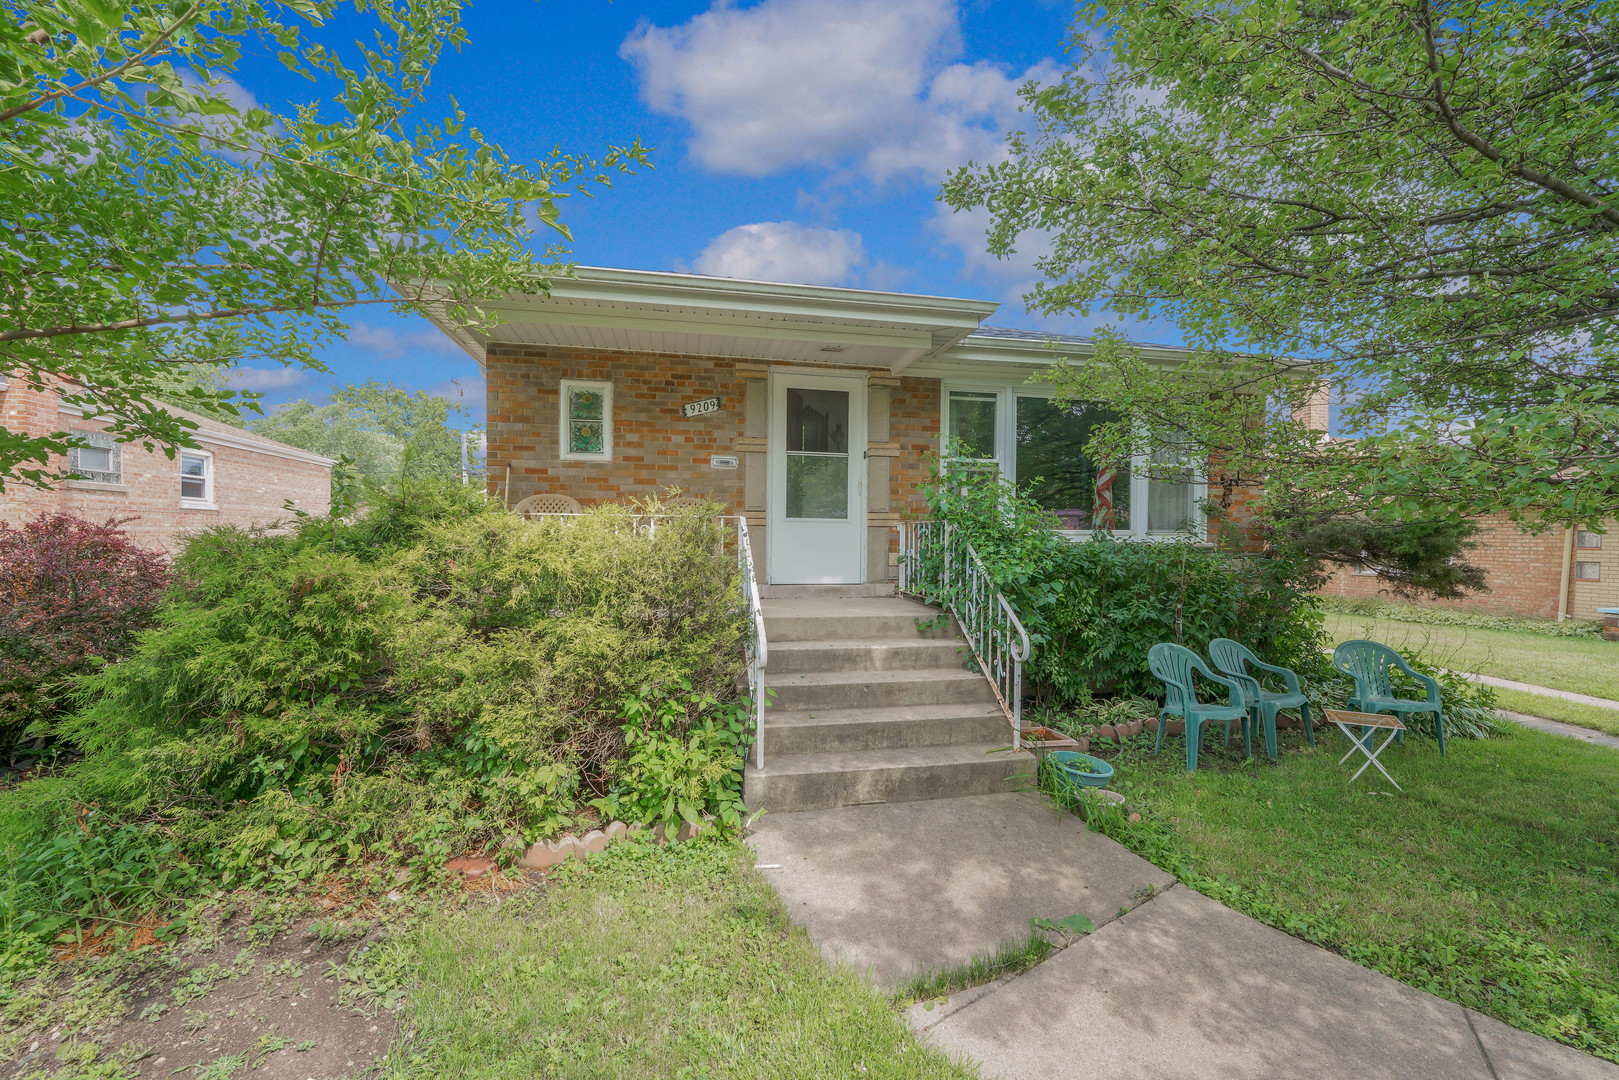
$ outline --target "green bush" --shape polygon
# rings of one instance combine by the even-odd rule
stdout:
[[[1255,556],[1219,550],[1198,543],[1122,541],[1100,534],[1086,542],[1072,542],[1054,530],[1052,516],[1011,485],[976,477],[972,483],[935,482],[927,490],[934,517],[952,524],[974,546],[995,584],[1015,607],[1031,638],[1033,653],[1024,668],[1038,700],[1085,701],[1093,691],[1161,698],[1163,689],[1147,668],[1147,651],[1159,642],[1178,642],[1206,657],[1208,641],[1220,636],[1240,640],[1267,662],[1318,671],[1323,624],[1311,585],[1311,565],[1307,561]]]
[[[737,817],[742,730],[736,702],[746,615],[739,597],[735,554],[725,550],[714,507],[605,506],[570,521],[526,522],[457,485],[413,481],[357,519],[303,517],[285,534],[225,527],[196,536],[175,562],[176,580],[129,657],[76,681],[77,712],[56,724],[56,735],[85,755],[62,774],[0,795],[0,842],[14,857],[32,843],[14,822],[63,837],[91,804],[140,836],[161,836],[201,878],[231,885],[285,885],[379,858],[427,868],[469,848],[516,849],[567,826],[591,797],[609,791],[628,806]],[[661,698],[675,704],[660,711],[657,730],[625,743],[636,700]],[[33,871],[26,884],[13,867],[12,886],[60,893]],[[655,536],[636,515],[662,513]]]

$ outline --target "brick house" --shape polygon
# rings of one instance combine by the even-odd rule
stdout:
[[[673,485],[746,515],[759,565],[769,584],[847,584],[884,592],[894,575],[896,523],[926,511],[921,489],[944,434],[961,441],[972,456],[1014,480],[1042,477],[1035,493],[1077,538],[1104,527],[1125,538],[1164,539],[1209,528],[1197,510],[1205,485],[1152,481],[1130,469],[1099,469],[1075,449],[1107,412],[1099,406],[1061,411],[1052,405],[1052,387],[1029,381],[1060,356],[1083,358],[1092,346],[1082,339],[982,326],[998,307],[994,302],[627,270],[579,268],[574,277],[553,279],[549,294],[512,295],[493,305],[505,321],[485,337],[436,316],[435,323],[479,364],[487,378],[489,491],[511,506],[534,494],[561,493],[586,504],[659,494]],[[1236,491],[1220,519],[1241,529],[1259,503],[1257,492]],[[1174,365],[1184,350],[1145,346],[1147,358]]]
[[[1591,528],[1551,529],[1537,535],[1526,532],[1501,514],[1478,519],[1479,533],[1473,538],[1480,544],[1467,558],[1486,571],[1489,591],[1456,600],[1424,600],[1431,605],[1533,619],[1554,620],[1562,618],[1601,620],[1597,609],[1619,607],[1619,520],[1608,521],[1602,534]],[[1321,590],[1326,595],[1355,598],[1380,597],[1383,588],[1377,574],[1339,567]]]
[[[108,423],[60,401],[54,389],[35,391],[18,380],[0,380],[0,424],[11,430],[39,434],[65,430],[82,436],[92,445],[49,463],[52,469],[70,469],[78,476],[44,491],[13,483],[0,493],[0,519],[16,525],[41,513],[68,512],[99,523],[109,518],[135,518],[122,526],[140,545],[156,550],[173,550],[184,533],[226,523],[244,525],[268,523],[289,518],[286,502],[309,513],[322,514],[329,508],[331,459],[178,409],[169,410],[198,424],[198,449],[179,449],[173,458],[137,444],[121,444],[106,431]]]

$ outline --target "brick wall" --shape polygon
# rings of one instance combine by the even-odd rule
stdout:
[[[492,495],[503,495],[509,465],[509,505],[536,493],[568,494],[585,504],[661,494],[673,485],[690,494],[713,497],[735,511],[743,505],[743,469],[714,469],[711,456],[738,454],[737,440],[744,434],[745,402],[743,382],[732,360],[690,356],[598,352],[547,347],[490,345],[486,356],[489,482]],[[612,461],[561,461],[560,384],[563,379],[607,381],[613,384]],[[689,419],[681,415],[682,404],[712,396],[720,397],[720,411]]]
[[[140,544],[154,550],[174,551],[185,533],[223,523],[242,525],[270,523],[290,517],[283,504],[290,499],[301,510],[319,515],[329,509],[330,466],[280,455],[278,448],[300,456],[304,453],[182,410],[175,410],[199,424],[199,443],[213,457],[213,510],[180,506],[180,463],[158,450],[149,452],[137,444],[120,446],[121,475],[119,484],[95,484],[82,481],[61,481],[50,492],[9,484],[0,496],[0,519],[16,524],[42,512],[67,512],[98,522],[110,517],[135,519],[122,526]],[[0,413],[9,428],[36,433],[55,431],[104,431],[108,424],[59,409],[54,392],[33,392],[13,382],[0,401]],[[259,442],[259,449],[228,444],[241,441]],[[65,462],[56,457],[50,468],[65,468]]]
[[[928,509],[920,488],[931,478],[930,463],[939,449],[942,385],[940,380],[902,377],[891,393],[890,421],[891,437],[898,445],[898,455],[891,464],[890,481],[890,504],[894,513],[903,518],[923,517]]]
[[[1555,528],[1537,536],[1527,533],[1500,514],[1479,521],[1479,531],[1474,538],[1480,545],[1467,558],[1485,570],[1489,591],[1458,600],[1424,599],[1422,604],[1534,619],[1556,619],[1558,612],[1564,545],[1564,531]],[[1326,595],[1356,598],[1374,597],[1389,598],[1382,580],[1375,576],[1354,574],[1347,568],[1339,568],[1321,590]],[[1596,614],[1577,610],[1572,612],[1576,617],[1594,618]],[[1614,567],[1615,583],[1619,585],[1619,566]]]
[[[1573,552],[1573,560],[1577,567],[1579,563],[1594,564],[1599,576],[1596,580],[1583,580],[1571,569],[1571,612],[1576,618],[1597,619],[1602,617],[1596,611],[1600,608],[1619,608],[1619,519],[1606,521],[1606,534],[1597,534],[1591,538],[1598,546],[1594,548],[1576,546]]]

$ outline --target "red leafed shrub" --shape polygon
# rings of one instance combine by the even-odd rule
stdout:
[[[15,742],[31,722],[51,716],[61,708],[68,678],[91,669],[93,656],[113,661],[128,652],[135,634],[149,623],[171,575],[162,557],[137,547],[114,518],[101,525],[68,514],[42,515],[17,528],[0,521],[0,764],[8,761]]]

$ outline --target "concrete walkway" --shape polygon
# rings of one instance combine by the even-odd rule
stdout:
[[[1619,737],[1592,729],[1557,721],[1505,710],[1498,710],[1505,716],[1522,725],[1546,732],[1619,749]]]
[[[1466,679],[1495,687],[1540,695],[1619,711],[1619,701],[1581,693],[1565,691],[1548,687],[1469,672],[1457,671],[1453,673]]]
[[[762,817],[752,836],[765,874],[829,959],[850,963],[885,986],[915,971],[959,962],[1026,935],[1029,917],[1085,913],[1099,929],[1028,972],[959,994],[930,1010],[915,1005],[908,1016],[930,1042],[978,1061],[985,1077],[1120,1080],[1257,1080],[1298,1077],[1369,1080],[1619,1080],[1619,1067],[1513,1028],[1402,984],[1246,917],[1175,883],[1170,876],[1027,792],[925,802],[878,804]]]

